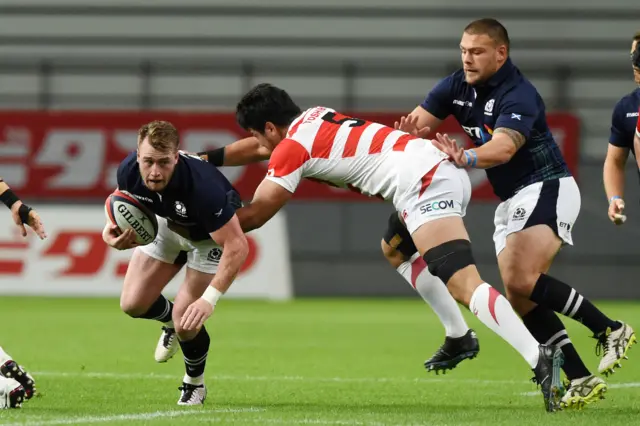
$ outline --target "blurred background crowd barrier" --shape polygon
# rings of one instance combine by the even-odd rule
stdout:
[[[181,131],[183,149],[194,151],[221,146],[246,135],[235,123],[233,111],[241,95],[256,83],[268,81],[287,90],[302,107],[325,105],[343,112],[389,124],[418,105],[437,81],[461,66],[458,45],[464,25],[477,18],[496,17],[510,32],[512,60],[538,88],[547,105],[549,124],[582,191],[582,210],[573,232],[575,246],[562,251],[552,271],[591,298],[640,298],[640,260],[637,170],[630,160],[627,172],[627,224],[616,229],[608,220],[601,170],[607,148],[612,109],[619,98],[635,89],[629,56],[631,38],[640,28],[640,5],[634,0],[618,0],[602,3],[581,1],[435,0],[326,0],[319,2],[292,0],[218,0],[144,1],[0,0],[0,174],[25,200],[39,208],[51,234],[49,241],[19,240],[12,232],[6,211],[0,233],[0,293],[117,295],[127,258],[106,249],[101,240],[104,198],[115,188],[115,168],[128,151],[135,149],[137,127],[153,119],[171,120]],[[269,227],[253,236],[253,256],[235,290],[241,296],[281,298],[297,296],[404,296],[413,292],[386,262],[379,247],[392,206],[356,194],[305,182],[291,205]],[[473,171],[474,196],[466,218],[480,270],[491,283],[499,283],[493,243],[493,212],[497,203],[481,171]],[[265,164],[223,169],[248,201],[266,171]],[[455,121],[447,120],[444,129],[462,141],[466,137]]]

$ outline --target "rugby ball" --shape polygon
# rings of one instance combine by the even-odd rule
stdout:
[[[146,245],[152,242],[156,238],[158,231],[158,222],[155,214],[129,193],[125,191],[116,190],[109,195],[105,202],[105,213],[108,220],[119,228],[121,233],[127,229],[133,229],[136,235],[136,242],[141,245]]]

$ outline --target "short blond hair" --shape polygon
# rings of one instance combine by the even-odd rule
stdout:
[[[150,145],[155,149],[164,152],[175,152],[178,150],[179,142],[179,135],[177,129],[171,122],[156,120],[141,126],[138,132],[138,147],[146,137]]]

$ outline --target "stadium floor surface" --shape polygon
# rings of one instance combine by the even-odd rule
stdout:
[[[286,303],[222,300],[208,326],[212,342],[207,368],[208,397],[204,407],[177,407],[178,389],[184,371],[180,353],[166,364],[157,364],[152,357],[161,327],[155,322],[131,319],[120,312],[117,299],[73,299],[4,297],[0,299],[0,344],[35,376],[40,395],[25,404],[21,410],[0,410],[0,425],[79,425],[88,424],[133,425],[231,424],[236,425],[474,425],[637,424],[640,420],[640,346],[631,348],[630,357],[608,382],[610,386],[606,399],[581,410],[549,414],[544,411],[541,395],[530,381],[533,373],[517,353],[465,311],[470,325],[477,331],[482,349],[478,357],[443,375],[427,374],[421,363],[440,346],[444,332],[431,310],[418,299],[364,300],[298,300]],[[590,369],[596,371],[598,360],[589,331],[579,324],[566,320],[571,337]],[[626,320],[640,332],[640,303],[606,302],[598,304],[613,318]]]

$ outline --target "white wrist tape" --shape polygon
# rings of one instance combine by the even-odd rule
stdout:
[[[223,294],[223,293],[218,290],[214,287],[210,285],[209,285],[204,293],[200,298],[205,300],[213,306],[215,307],[216,304],[218,300]]]

